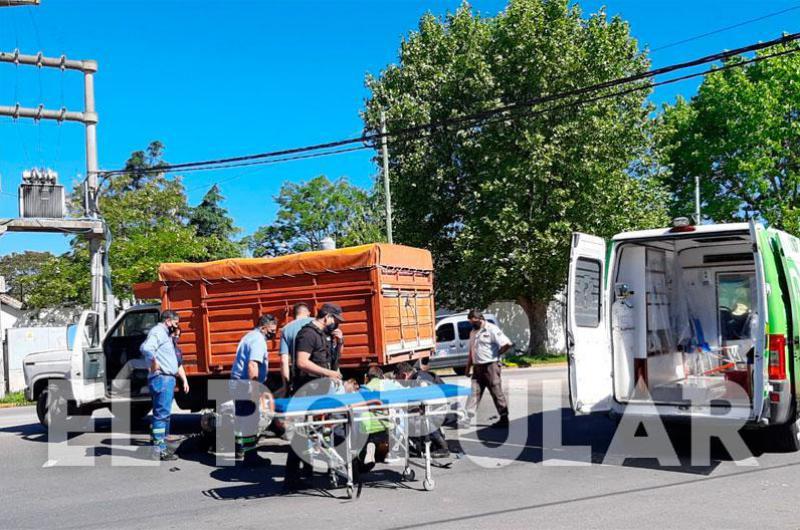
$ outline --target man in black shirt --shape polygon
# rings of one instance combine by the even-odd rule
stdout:
[[[342,374],[334,367],[333,348],[337,348],[340,354],[343,343],[343,335],[338,325],[344,321],[341,307],[335,304],[323,304],[314,319],[300,330],[295,340],[296,359],[292,385],[298,395],[316,395],[329,393],[331,380],[342,380]],[[307,441],[296,434],[287,456],[286,473],[284,484],[287,490],[297,489],[299,485],[298,473],[301,460],[295,451],[299,448],[307,448]],[[307,469],[312,469],[309,464]]]

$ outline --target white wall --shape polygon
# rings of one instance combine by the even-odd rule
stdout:
[[[505,333],[515,344],[515,348],[526,349],[530,339],[530,331],[526,314],[520,306],[512,301],[499,301],[492,304],[486,309],[486,313],[492,313],[498,318],[499,324]],[[559,294],[554,301],[549,304],[547,322],[548,334],[547,349],[552,352],[565,353],[566,349],[564,325],[564,299],[563,294]]]

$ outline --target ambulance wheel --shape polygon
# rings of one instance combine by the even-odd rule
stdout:
[[[795,417],[794,421],[787,422],[786,424],[778,426],[774,434],[776,447],[779,451],[790,452],[795,452],[800,450],[800,418]]]
[[[415,475],[415,471],[413,469],[407,468],[403,471],[402,476],[402,480],[407,482],[414,481],[416,477]]]
[[[431,479],[425,479],[423,482],[423,488],[427,491],[431,491],[433,490],[435,486],[435,482]]]
[[[346,496],[348,499],[352,499],[354,495],[354,489],[352,485],[348,485],[346,488]]]

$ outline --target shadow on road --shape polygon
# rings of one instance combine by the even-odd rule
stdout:
[[[661,466],[656,458],[633,458],[607,454],[617,427],[616,423],[605,415],[586,415],[576,416],[572,410],[564,408],[561,412],[561,447],[549,445],[550,451],[544,451],[543,421],[544,413],[536,413],[512,421],[508,431],[485,427],[468,434],[455,441],[450,441],[451,446],[473,458],[497,460],[498,466],[503,464],[503,460],[514,460],[532,463],[544,462],[545,458],[561,460],[568,466],[571,460],[577,465],[581,462],[569,453],[570,446],[590,446],[591,463],[602,463],[697,475],[709,475],[723,462],[734,460],[717,438],[711,438],[710,451],[710,461],[708,465],[696,466],[691,465],[691,430],[688,424],[669,423],[665,425],[672,447],[681,465],[675,466]],[[739,432],[754,457],[765,453],[763,433],[743,430]],[[639,426],[636,437],[647,436],[646,428]],[[528,432],[523,442],[520,433]],[[667,451],[660,456],[668,456]]]

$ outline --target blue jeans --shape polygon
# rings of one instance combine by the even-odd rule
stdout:
[[[154,446],[160,452],[167,450],[166,441],[167,436],[169,433],[170,417],[173,400],[176,381],[175,377],[158,374],[150,377],[148,381],[149,388],[153,404],[151,431],[151,440]]]

